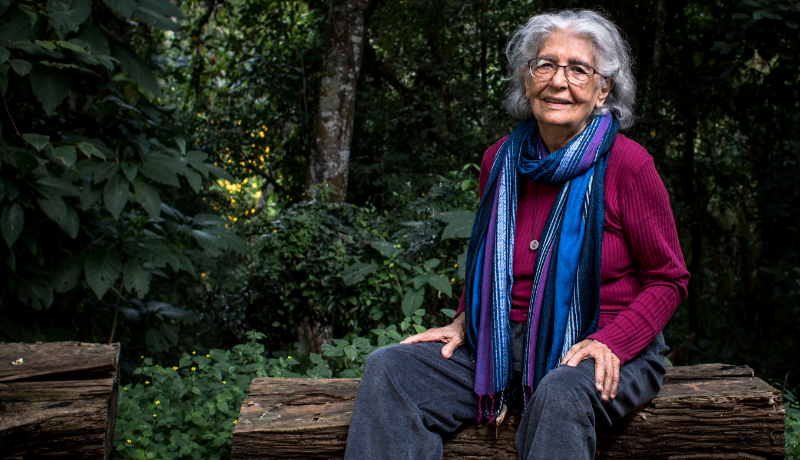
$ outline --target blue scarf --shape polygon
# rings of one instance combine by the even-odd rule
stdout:
[[[616,138],[619,124],[616,118],[607,114],[593,118],[587,127],[563,148],[545,157],[535,118],[531,118],[520,123],[497,153],[475,219],[467,254],[465,304],[467,345],[476,365],[474,391],[479,397],[478,422],[493,422],[503,406],[512,374],[510,342],[510,315],[513,274],[514,236],[517,207],[519,174],[528,180],[551,185],[562,184],[541,236],[534,271],[533,288],[528,314],[523,381],[526,403],[548,371],[553,370],[572,346],[596,331],[599,315],[600,266],[604,210],[603,183],[609,152]]]

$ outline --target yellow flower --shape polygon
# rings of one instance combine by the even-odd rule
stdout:
[[[173,370],[178,370],[178,368],[179,367],[175,366],[174,365]]]
[[[273,233],[277,233],[277,229],[273,229]]]
[[[238,120],[238,125],[241,125],[241,120]]]
[[[207,354],[206,357],[208,358],[211,356]]]
[[[239,221],[238,220],[238,217],[234,217],[233,220],[235,222]]]
[[[192,367],[191,370],[194,371],[196,370],[196,367]]]
[[[256,210],[255,209],[254,207],[252,210],[251,208],[251,213],[253,213],[254,214]]]
[[[453,278],[452,277],[451,282],[454,282],[455,280],[455,278]]]
[[[203,115],[201,113],[197,113],[197,116],[200,117]]]
[[[234,419],[233,424],[237,424],[237,420],[235,420]]]
[[[270,147],[268,146],[266,146],[265,151],[267,153],[271,152],[270,151]]]
[[[131,439],[130,441],[128,438],[127,443],[131,443]]]
[[[292,359],[292,357],[291,356],[287,356],[287,359]]]
[[[150,382],[149,381],[145,381],[145,384],[149,384]]]
[[[255,134],[253,133],[251,133],[251,137],[255,137]]]
[[[192,351],[193,356],[195,354],[197,353],[194,351]]]
[[[255,198],[257,198],[257,199],[261,198],[262,194],[262,192],[261,191],[257,191],[255,194]]]
[[[145,359],[144,358],[143,354],[142,356],[140,356],[141,359]]]
[[[454,263],[454,267],[457,268],[458,266],[457,262],[455,265]]]
[[[126,391],[127,391],[127,388],[126,387],[122,388]]]
[[[205,277],[207,275],[205,273],[201,273],[201,277]]]
[[[222,384],[226,384],[226,381],[222,381]]]
[[[262,131],[260,131],[259,134],[261,138],[264,138],[265,136],[264,132]]]
[[[157,417],[157,414],[153,414],[153,417]]]
[[[160,401],[155,401],[155,404],[158,405],[160,404]]]

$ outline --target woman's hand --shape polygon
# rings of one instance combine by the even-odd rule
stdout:
[[[400,343],[405,344],[423,342],[444,342],[445,346],[442,348],[441,353],[444,358],[449,359],[455,350],[464,343],[465,337],[465,314],[459,314],[450,325],[440,328],[430,329],[423,333],[411,336]]]
[[[593,358],[595,362],[595,381],[597,390],[602,392],[601,400],[615,399],[619,381],[620,361],[616,355],[604,344],[594,339],[586,339],[570,348],[570,349],[561,361],[561,365],[568,365],[574,367],[587,358]]]

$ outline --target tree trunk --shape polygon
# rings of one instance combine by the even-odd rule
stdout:
[[[330,24],[328,30],[319,106],[315,124],[315,141],[309,154],[306,184],[307,191],[315,185],[328,184],[336,194],[328,198],[334,202],[345,202],[347,187],[349,158],[353,132],[356,89],[359,77],[364,45],[365,23],[364,14],[369,0],[332,0],[330,10]]]
[[[64,458],[108,459],[112,448],[117,402],[119,359],[119,343],[106,345],[70,342],[28,344],[16,343],[0,344],[0,451],[5,459],[41,459]]]
[[[754,376],[751,368],[716,364],[669,368],[661,392],[654,400],[629,416],[598,432],[597,459],[780,458],[784,457],[784,410],[781,393]],[[359,383],[359,379],[332,379],[326,380],[261,378],[253,380],[232,438],[232,459],[288,458],[343,458],[350,418]],[[519,421],[519,413],[513,413],[497,434],[495,425],[468,426],[447,437],[444,444],[444,459],[517,459],[514,438]]]

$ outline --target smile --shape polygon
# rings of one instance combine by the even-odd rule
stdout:
[[[543,101],[548,104],[564,105],[568,105],[573,103],[572,102],[568,100],[559,98],[544,98]]]

